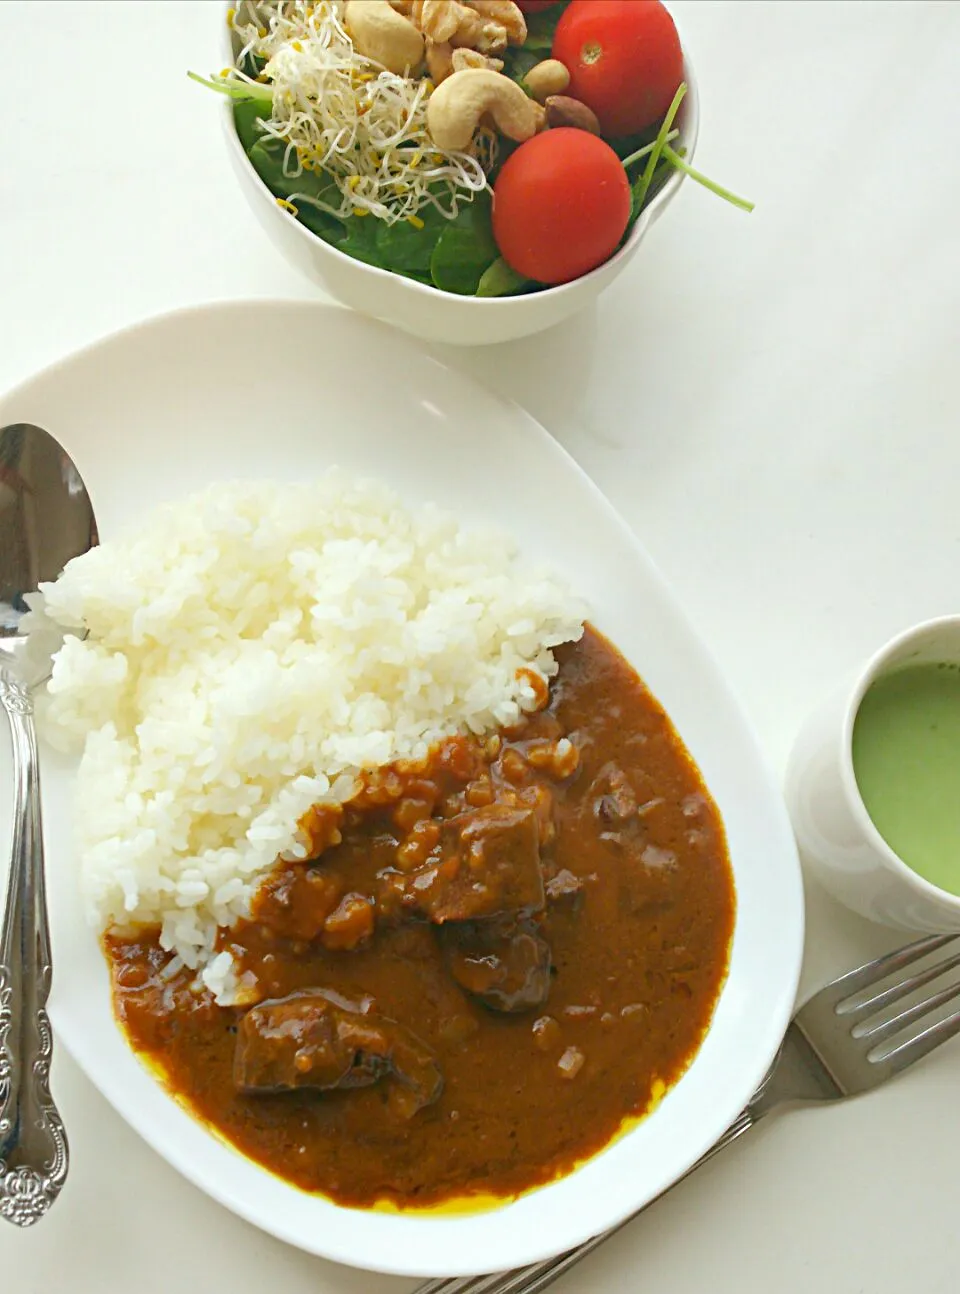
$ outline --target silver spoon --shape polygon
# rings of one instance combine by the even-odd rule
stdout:
[[[68,1149],[63,1123],[48,1089],[53,1038],[45,1006],[50,989],[52,968],[45,890],[39,776],[31,692],[50,675],[50,647],[19,633],[27,608],[23,595],[36,591],[40,582],[55,579],[69,560],[98,542],[94,515],[84,484],[72,461],[54,438],[37,426],[18,424],[0,428],[0,700],[12,730],[15,801],[12,850],[0,942],[0,1215],[16,1225],[26,1227],[42,1218],[59,1194],[67,1175]]]

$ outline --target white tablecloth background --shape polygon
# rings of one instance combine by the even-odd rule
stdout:
[[[801,718],[832,680],[909,622],[960,608],[960,166],[960,7],[955,3],[735,3],[677,0],[674,10],[699,77],[704,112],[698,164],[759,204],[753,217],[738,213],[691,184],[599,307],[542,337],[491,350],[437,352],[526,405],[577,458],[639,533],[719,657],[779,771]],[[184,72],[216,68],[220,6],[212,0],[106,3],[0,2],[0,390],[105,332],[182,304],[230,297],[317,297],[264,239],[229,174],[215,103]],[[557,1287],[559,1294],[732,1291],[742,1294],[955,1294],[960,1276],[956,1202],[960,1150],[960,1043],[887,1088],[846,1106],[790,1114],[758,1130],[682,1186]],[[223,1288],[234,1294],[383,1294],[411,1289],[411,1282],[340,1268],[297,1252],[247,1226],[187,1184],[126,1127],[60,1050],[54,1080],[73,1143],[70,1183],[49,1219],[29,1233],[0,1229],[0,1284],[16,1294],[168,1294],[174,1288]],[[804,991],[892,942],[887,933],[845,914],[811,884]]]

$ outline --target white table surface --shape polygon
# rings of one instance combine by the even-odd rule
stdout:
[[[689,184],[630,268],[592,311],[541,337],[497,349],[437,352],[525,404],[588,470],[641,536],[716,651],[779,771],[801,718],[833,679],[910,621],[957,610],[960,602],[960,172],[955,159],[960,127],[960,6],[954,3],[728,3],[680,0],[673,6],[698,73],[704,110],[698,164],[759,204],[747,218]],[[262,237],[228,170],[215,103],[184,72],[214,69],[219,5],[212,0],[93,3],[0,2],[4,74],[0,134],[0,390],[95,337],[176,305],[227,298],[318,296]],[[558,1294],[654,1289],[667,1293],[808,1294],[954,1294],[960,1278],[955,1202],[960,1146],[960,1042],[886,1089],[844,1106],[789,1114],[759,1129],[682,1186],[557,1286]],[[61,1051],[54,1084],[72,1139],[71,1181],[49,1219],[28,1233],[0,1229],[0,1285],[19,1294],[167,1293],[215,1284],[233,1294],[387,1294],[413,1285],[315,1260],[257,1232],[200,1194],[135,1137]],[[897,939],[848,915],[810,883],[804,992]]]

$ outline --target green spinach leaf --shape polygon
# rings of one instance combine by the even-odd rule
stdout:
[[[269,118],[270,114],[269,106],[252,99],[234,101],[233,110],[235,127],[244,151],[248,153],[261,138],[262,130],[260,123],[264,118]]]
[[[347,226],[345,222],[306,201],[298,201],[294,198],[293,205],[295,206],[298,220],[320,238],[329,243],[337,244],[344,238]]]
[[[285,147],[275,139],[259,138],[247,151],[248,157],[260,177],[277,198],[288,198],[297,182],[293,177],[288,177],[284,171]]]
[[[365,263],[380,268],[390,268],[383,265],[382,259],[377,247],[378,226],[381,222],[372,216],[362,217],[351,217],[339,223],[340,235],[326,239],[340,250]]]
[[[437,240],[430,263],[432,281],[439,289],[464,295],[476,295],[484,272],[496,259],[498,254],[491,223],[491,195],[483,190],[471,203],[462,205],[455,220],[446,223]]]
[[[259,175],[275,197],[291,201],[297,209],[298,218],[309,228],[327,241],[336,241],[344,236],[345,222],[316,206],[310,199],[333,204],[339,202],[339,193],[333,179],[325,173],[304,171],[297,177],[286,175],[284,168],[285,145],[278,140],[261,138],[248,150],[248,157]]]
[[[514,271],[502,258],[498,258],[488,268],[481,277],[476,293],[477,297],[495,297],[514,294],[534,285],[534,281],[526,278]]]
[[[247,76],[254,80],[262,74],[267,62],[266,58],[256,55],[252,50],[248,50],[246,54],[238,65],[239,69]]]
[[[420,228],[409,221],[401,221],[391,225],[374,218],[369,218],[377,227],[375,241],[375,247],[380,258],[379,262],[384,268],[430,281],[432,256],[437,242],[449,222],[435,207],[424,207],[418,215],[424,226]]]

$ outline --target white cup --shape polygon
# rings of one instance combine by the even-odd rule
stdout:
[[[960,616],[948,616],[921,623],[888,642],[872,658],[854,680],[845,682],[803,725],[790,756],[785,785],[786,798],[801,854],[826,888],[845,905],[873,920],[903,929],[928,932],[960,931],[960,898],[927,881],[903,862],[884,840],[868,814],[859,791],[853,767],[852,742],[854,724],[863,696],[877,679],[906,664],[960,662]]]

